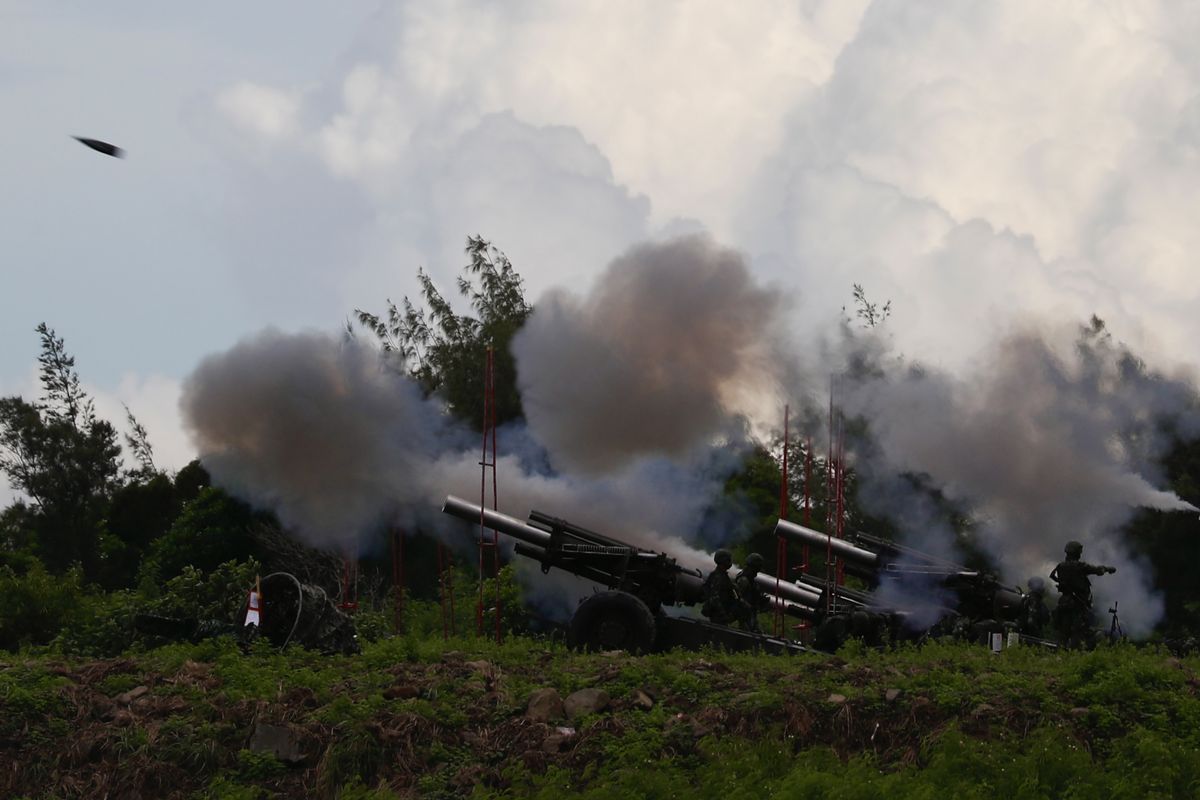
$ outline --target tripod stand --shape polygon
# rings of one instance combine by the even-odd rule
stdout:
[[[1111,622],[1108,635],[1110,642],[1114,643],[1125,636],[1124,632],[1119,620],[1118,611],[1118,601],[1114,601],[1113,606],[1108,610],[1111,615]]]

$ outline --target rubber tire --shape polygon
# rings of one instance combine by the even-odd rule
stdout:
[[[585,599],[579,606],[569,624],[567,642],[572,649],[589,651],[623,650],[635,654],[648,652],[653,649],[657,632],[656,620],[646,604],[635,596],[626,592],[610,590],[596,593]]]

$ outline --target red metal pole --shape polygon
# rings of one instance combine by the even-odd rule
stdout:
[[[785,412],[781,477],[780,492],[780,504],[779,519],[787,520],[789,485],[788,466],[789,422],[790,406],[785,405]],[[779,594],[781,582],[787,574],[787,547],[785,538],[777,535],[777,557],[776,594]],[[782,636],[784,632],[784,620],[783,607],[780,603],[776,608],[774,623],[775,635]]]
[[[826,476],[826,522],[827,546],[825,575],[826,601],[826,612],[830,611],[833,605],[835,566],[832,549],[833,523],[833,503],[834,487],[833,460],[834,438],[833,413],[833,390],[831,379],[830,392],[828,425],[829,429],[829,445],[827,453]]]
[[[354,611],[358,608],[357,595],[357,560],[347,551],[342,560],[342,595],[340,606],[344,611]]]
[[[837,479],[836,532],[839,539],[844,538],[844,486],[845,476],[844,453],[845,447],[844,420],[839,413],[838,422],[838,440]],[[839,559],[837,570],[837,582],[839,586],[844,585],[844,574],[845,564],[844,559]]]
[[[392,569],[394,600],[393,606],[394,614],[394,629],[399,633],[403,633],[404,579],[403,552],[403,532],[398,528],[392,528]]]
[[[812,437],[808,435],[805,453],[805,471],[803,487],[803,524],[807,527],[811,527],[811,512],[812,496],[811,489],[812,467]],[[809,546],[806,542],[802,550],[802,571],[807,573],[810,569],[810,553]]]
[[[449,600],[449,632],[451,636],[456,635],[455,608],[455,602],[453,586],[453,571],[454,567],[453,554],[448,548],[446,551],[446,575],[445,580],[446,590],[446,594]]]
[[[489,415],[489,424],[491,431],[491,443],[493,510],[498,511],[497,444],[494,357],[494,349],[489,346],[487,357],[488,381],[487,379]],[[494,578],[494,617],[495,639],[498,644],[501,640],[501,599],[499,575],[499,555],[498,532],[492,529],[493,574]]]
[[[488,347],[484,367],[484,391],[483,400],[480,507],[479,558],[479,585],[476,612],[477,636],[483,636],[483,618],[487,569],[486,549],[490,547],[492,552],[491,566],[494,583],[494,634],[497,642],[501,641],[501,599],[499,581],[499,553],[498,532],[493,529],[489,540],[483,509],[487,508],[487,472],[491,469],[492,509],[498,510],[497,446],[496,415],[495,405],[494,348]]]

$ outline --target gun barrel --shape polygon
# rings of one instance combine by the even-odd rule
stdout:
[[[478,523],[482,519],[485,526],[532,545],[543,548],[550,544],[551,534],[533,527],[523,521],[496,511],[484,508],[452,495],[447,495],[442,512],[469,522]]]
[[[880,567],[880,557],[875,553],[855,546],[846,541],[813,530],[781,518],[777,523],[776,534],[801,543],[816,547],[831,549],[834,555],[872,569]]]
[[[784,614],[790,616],[809,621],[813,621],[817,618],[817,613],[814,607],[794,603],[783,600],[777,597],[770,598],[772,610],[781,609]]]
[[[819,591],[784,580],[778,580],[774,577],[763,574],[758,574],[755,579],[756,585],[769,596],[778,598],[782,600],[811,607],[816,607],[820,597]]]

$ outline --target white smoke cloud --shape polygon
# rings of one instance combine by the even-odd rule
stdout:
[[[446,494],[478,499],[480,487],[479,437],[450,419],[437,399],[425,399],[416,385],[390,368],[377,350],[353,340],[342,340],[320,333],[288,334],[267,330],[203,361],[184,383],[181,408],[200,457],[216,483],[258,507],[275,510],[284,525],[314,545],[347,553],[369,552],[383,540],[383,531],[392,524],[438,533],[460,548],[470,544],[461,524],[437,513]],[[501,431],[497,471],[501,509],[521,517],[536,508],[644,546],[673,552],[693,562],[708,562],[703,552],[684,544],[697,538],[704,511],[738,461],[738,449],[729,447],[679,460],[644,457],[624,461],[619,468],[587,477],[553,474],[531,467],[529,461],[545,461],[540,445],[517,426]]]
[[[1066,540],[1082,540],[1091,558],[1106,559],[1120,568],[1116,576],[1097,582],[1099,602],[1121,599],[1127,629],[1140,635],[1148,632],[1161,615],[1162,603],[1147,565],[1131,552],[1119,529],[1140,508],[1196,512],[1196,507],[1157,487],[1157,462],[1171,442],[1159,426],[1167,421],[1186,436],[1200,433],[1200,398],[1191,382],[1148,369],[1104,332],[1015,330],[982,354],[973,369],[960,376],[901,362],[881,360],[878,368],[838,384],[839,404],[849,413],[869,420],[871,444],[861,453],[862,500],[875,512],[889,515],[901,525],[907,542],[945,555],[948,529],[930,522],[920,494],[895,476],[902,473],[918,476],[950,501],[968,510],[975,522],[974,537],[1013,584],[1033,575],[1046,575]]]

